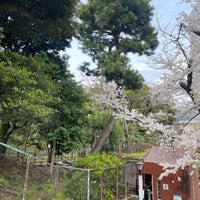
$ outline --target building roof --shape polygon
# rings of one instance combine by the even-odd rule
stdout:
[[[188,155],[188,150],[192,157],[193,157],[195,150],[196,149],[190,149],[190,150],[183,147],[163,147],[153,146],[147,154],[145,154],[144,158],[143,156],[144,162],[155,163],[162,163],[175,164],[177,160],[183,157],[187,153]]]

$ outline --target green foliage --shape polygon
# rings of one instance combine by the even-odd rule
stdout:
[[[36,142],[37,139],[47,141],[51,144],[54,139],[56,139],[57,154],[62,154],[62,152],[69,152],[73,149],[81,146],[85,143],[86,137],[85,128],[87,124],[87,116],[89,112],[86,108],[88,100],[82,88],[73,80],[71,75],[67,69],[67,57],[60,58],[58,52],[70,46],[70,41],[75,33],[74,24],[74,16],[76,7],[79,1],[73,0],[67,0],[54,1],[48,0],[33,2],[35,1],[22,1],[2,0],[0,3],[1,16],[0,17],[0,23],[2,27],[0,30],[0,44],[4,51],[0,53],[0,119],[0,140],[6,143],[12,134],[15,133],[20,137],[12,137],[12,142],[19,142],[14,145],[20,145],[24,142],[25,149],[28,144],[34,143],[37,147],[42,146],[40,141]],[[32,139],[32,142],[27,141]],[[0,152],[2,151],[0,146]]]
[[[50,61],[47,54],[43,53],[37,56],[25,55],[9,51],[0,52],[0,81],[1,91],[0,95],[1,99],[0,104],[0,116],[1,124],[0,141],[6,134],[7,136],[5,143],[13,132],[18,133],[18,129],[20,129],[20,134],[25,134],[25,140],[20,142],[25,142],[28,144],[27,140],[36,137],[41,139],[37,133],[39,133],[51,143],[55,138],[57,141],[57,154],[62,154],[62,152],[68,152],[83,145],[86,139],[85,128],[87,124],[87,116],[89,113],[89,109],[85,109],[88,103],[88,99],[84,91],[72,78],[68,77],[68,74],[64,75],[61,72],[59,65]],[[6,131],[11,130],[10,126],[15,128],[9,135]],[[36,141],[35,142],[36,146],[39,146]]]
[[[153,15],[153,9],[150,4],[149,0],[131,0],[127,1],[121,0],[110,1],[100,0],[91,0],[86,4],[82,4],[79,11],[78,15],[80,22],[78,25],[78,38],[81,42],[83,46],[83,51],[92,57],[93,60],[96,61],[97,68],[90,69],[90,63],[83,63],[83,65],[79,68],[88,75],[93,75],[97,76],[102,75],[106,77],[107,81],[111,81],[114,80],[118,85],[122,85],[130,89],[136,89],[140,88],[143,82],[143,79],[137,71],[132,70],[128,64],[127,53],[137,53],[140,55],[145,54],[149,55],[153,53],[158,44],[157,38],[157,34],[151,24],[151,18]]]
[[[109,52],[107,53],[102,55],[101,58],[99,55],[99,64],[101,67],[102,72],[101,72],[104,77],[105,75],[106,80],[109,81],[115,81],[115,83],[119,86],[124,86],[128,89],[134,90],[142,87],[144,80],[140,73],[139,72],[132,69],[131,68],[128,63],[129,61],[126,56],[122,55],[120,55],[116,52]]]
[[[3,29],[4,28],[0,27],[0,43],[1,41],[4,37],[3,33]]]
[[[56,54],[59,50],[63,50],[68,46],[71,39],[75,32],[73,26],[73,17],[77,0],[65,0],[53,1],[49,0],[37,1],[26,1],[20,0],[16,1],[10,0],[0,0],[0,11],[1,9],[0,22],[1,25],[4,29],[4,33],[5,37],[2,41],[2,46],[6,49],[25,52],[27,54],[34,54],[43,51],[47,52],[51,50]]]
[[[41,64],[47,66],[47,64],[39,58],[29,56],[29,57],[24,56],[19,54],[8,51],[9,52],[1,52],[0,55],[1,62],[0,65],[1,70],[0,75],[1,78],[0,85],[2,89],[1,96],[1,107],[4,111],[4,115],[6,110],[9,112],[14,111],[18,112],[21,109],[26,110],[28,115],[28,109],[35,113],[36,116],[40,115],[43,117],[49,114],[49,112],[45,104],[53,99],[53,97],[50,92],[54,91],[54,85],[50,78],[43,70],[44,69]]]
[[[52,107],[55,111],[52,116],[51,121],[47,123],[42,125],[41,127],[46,133],[46,137],[48,140],[49,144],[53,144],[53,141],[56,140],[56,153],[60,155],[64,152],[68,153],[72,150],[76,148],[80,148],[84,144],[87,139],[85,130],[88,125],[88,119],[87,117],[90,112],[90,109],[86,107],[89,102],[88,97],[81,86],[77,85],[75,81],[71,79],[66,79],[61,81],[57,84],[58,88],[57,89],[56,96],[59,96],[60,101],[52,105]]]
[[[151,94],[150,90],[148,86],[144,84],[140,89],[134,91],[130,90],[126,90],[125,93],[126,97],[128,101],[128,105],[129,110],[133,109],[137,109],[137,110],[142,113],[145,114],[148,112],[145,113],[146,107],[147,107],[149,102],[150,102]]]
[[[124,139],[124,125],[122,121],[121,120],[117,120],[119,121],[116,121],[115,125],[112,130],[102,149],[102,151],[109,152],[115,152],[119,150],[119,144],[122,139],[123,137]]]
[[[9,52],[0,52],[0,82],[1,92],[0,96],[1,98],[0,107],[1,111],[0,115],[2,122],[17,121],[22,120],[27,121],[31,121],[38,118],[44,119],[50,114],[52,110],[45,105],[49,102],[56,100],[52,95],[55,88],[53,83],[47,74],[43,70],[41,63],[47,67],[47,63],[43,64],[41,58],[31,57],[32,56],[27,57],[20,54],[7,51]]]
[[[102,154],[89,154],[84,157],[78,159],[75,164],[74,166],[79,168],[90,169],[90,177],[91,182],[90,185],[90,198],[94,200],[98,200],[99,199],[100,187],[100,179],[102,176],[103,180],[104,187],[103,194],[104,198],[108,200],[114,200],[114,196],[113,194],[116,183],[116,172],[115,168],[118,167],[123,166],[124,162],[120,159],[117,157],[113,155],[108,155],[104,153],[100,153]],[[64,192],[66,196],[71,198],[75,200],[84,199],[86,199],[87,195],[87,182],[88,174],[87,170],[84,171],[80,169],[80,171],[75,172],[75,173],[70,181],[66,184]]]
[[[0,141],[6,135],[8,136],[4,142],[6,142],[12,133],[7,134],[7,131],[10,130],[10,126],[16,128],[12,131],[19,134],[21,142],[28,144],[28,139],[32,139],[36,137],[38,139],[42,138],[38,133],[51,142],[56,138],[57,142],[57,154],[62,154],[62,152],[69,152],[73,149],[82,146],[85,140],[85,132],[84,128],[88,122],[87,121],[87,116],[90,110],[85,108],[89,100],[88,99],[83,89],[70,77],[66,70],[63,75],[58,64],[52,62],[45,53],[35,56],[29,56],[9,51],[0,52],[0,81],[1,91],[0,95],[1,99],[0,104],[0,116],[1,124]],[[40,147],[39,142],[34,141],[35,145]],[[20,137],[23,133],[26,137]],[[17,130],[20,129],[20,133]],[[26,139],[23,141],[22,138]]]
[[[79,15],[81,22],[79,25],[79,30],[80,38],[79,38],[84,45],[84,50],[93,56],[94,58],[106,50],[111,51],[115,49],[120,53],[128,53],[151,54],[158,44],[157,37],[155,30],[151,25],[151,19],[153,15],[153,9],[150,4],[150,0],[132,0],[128,1],[120,0],[111,1],[99,0],[91,0],[86,4],[82,4],[79,13]]]
[[[50,62],[46,54],[41,54],[41,56],[28,56],[18,53],[10,51],[4,51],[0,53],[0,86],[1,90],[0,95],[0,119],[1,123],[0,134],[0,141],[7,143],[10,137],[13,133],[20,134],[25,140],[22,142],[27,143],[27,139],[31,133],[39,133],[38,125],[45,122],[49,121],[53,113],[53,109],[49,105],[53,103],[60,101],[55,95],[56,87],[51,77],[56,77],[56,71],[59,71],[59,66],[54,63]],[[5,149],[0,149],[1,153]],[[48,68],[53,70],[49,71],[48,72]]]
[[[65,184],[63,192],[66,197],[69,197],[74,200],[87,199],[87,172],[85,171],[78,171],[74,173],[71,179],[68,183]]]
[[[92,106],[92,111],[88,118],[88,122],[89,124],[86,130],[86,134],[87,139],[86,142],[91,146],[95,144],[97,139],[100,135],[104,129],[105,126],[110,116],[110,111],[106,109],[101,107],[93,102],[91,108]],[[109,152],[114,152],[118,150],[118,146],[119,142],[124,135],[124,126],[123,121],[119,120],[117,121],[116,121],[115,125],[112,130],[109,137],[106,141],[102,149],[102,151]]]
[[[0,185],[7,186],[9,185],[8,179],[7,181],[4,177],[0,176]]]
[[[53,184],[54,183],[48,184],[50,183],[44,183],[46,184],[41,184],[35,187],[36,188],[29,189],[26,193],[26,198],[30,200],[41,200],[39,199],[48,200],[52,200],[54,195],[54,191],[52,186]],[[23,196],[23,194],[22,194],[18,196],[17,200],[21,200]],[[61,198],[60,200],[62,200]]]
[[[113,168],[118,166],[122,166],[124,164],[122,160],[121,160],[117,157],[111,154],[111,155],[103,153],[99,153],[97,154],[88,154],[84,157],[78,159],[75,164],[74,166],[77,167],[81,168],[94,169],[112,168],[113,166]]]

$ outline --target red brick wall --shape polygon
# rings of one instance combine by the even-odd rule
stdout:
[[[173,194],[177,194],[182,196],[182,200],[200,200],[200,196],[198,182],[197,170],[192,168],[193,167],[187,168],[183,170],[178,170],[177,174],[171,174],[161,180],[160,179],[161,186],[161,190],[162,200],[173,200]],[[162,167],[157,164],[153,163],[145,163],[144,169],[143,172],[145,174],[152,174],[152,178],[153,186],[152,190],[153,194],[154,200],[158,200],[157,186],[159,175],[163,172]],[[191,177],[190,175],[190,171],[193,169],[194,173]],[[168,190],[167,188],[165,189],[163,188],[163,184],[167,184],[164,186],[168,186]]]
[[[196,170],[194,171],[192,167],[192,166],[189,167],[190,173],[191,171],[189,178],[190,176],[190,187],[192,191],[191,194],[191,200],[200,200],[200,190],[199,183],[198,174],[198,170]],[[194,172],[194,173],[191,172],[195,171]]]

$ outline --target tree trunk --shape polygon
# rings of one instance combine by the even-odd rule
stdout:
[[[6,123],[1,125],[0,134],[0,141],[3,143],[7,144],[8,140],[10,136],[13,131],[14,126],[9,123]],[[6,147],[5,146],[1,146],[0,144],[0,154],[5,154],[6,150]]]
[[[96,143],[93,148],[92,147],[91,153],[96,153],[100,152],[103,147],[103,146],[105,142],[108,138],[112,130],[116,120],[116,117],[112,115],[111,116],[109,119],[109,120],[106,125],[102,133],[98,139]]]

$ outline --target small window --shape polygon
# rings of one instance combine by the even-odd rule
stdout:
[[[173,196],[173,200],[182,200],[182,196],[177,194],[174,194]]]
[[[167,184],[163,184],[163,189],[165,190],[169,190],[169,185]]]

